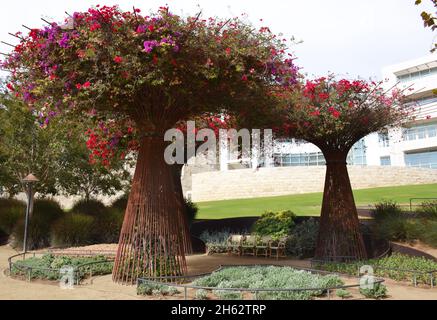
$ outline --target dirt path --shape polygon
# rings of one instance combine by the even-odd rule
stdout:
[[[90,284],[76,287],[72,290],[63,290],[58,285],[52,284],[34,282],[30,283],[24,281],[11,279],[3,273],[8,267],[7,258],[13,255],[17,252],[7,246],[0,246],[0,300],[7,300],[21,299],[32,300],[79,300],[83,299],[90,300],[146,300],[146,298],[136,296],[136,287],[124,286],[113,283],[110,275],[94,278]],[[249,264],[270,265],[274,264],[308,268],[310,265],[308,261],[292,260],[282,260],[278,261],[270,259],[247,257],[231,257],[224,255],[209,256],[201,255],[187,257],[187,260],[190,274],[196,274],[214,271],[221,265],[242,265]],[[390,299],[437,300],[437,289],[429,289],[415,288],[410,286],[400,285],[392,281],[387,281],[387,286],[389,291]]]

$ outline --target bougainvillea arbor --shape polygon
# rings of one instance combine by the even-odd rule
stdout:
[[[395,88],[384,90],[381,83],[368,82],[360,80],[353,81],[345,80],[337,80],[332,76],[302,83],[301,89],[293,92],[290,99],[293,108],[288,108],[287,121],[285,128],[285,136],[301,139],[314,144],[323,152],[326,162],[327,169],[321,215],[321,222],[316,251],[316,257],[320,259],[365,258],[367,254],[359,228],[359,220],[347,169],[347,156],[354,144],[369,134],[399,123],[407,118],[408,112],[403,103],[403,93]]]
[[[271,34],[267,27],[258,30],[236,18],[224,21],[214,18],[204,19],[200,14],[193,17],[183,17],[173,14],[166,8],[161,8],[155,13],[143,16],[137,8],[130,12],[123,12],[117,7],[96,7],[68,18],[65,25],[52,24],[42,29],[34,29],[28,35],[16,34],[23,39],[2,67],[11,71],[11,83],[7,86],[33,108],[49,118],[66,113],[73,113],[83,117],[93,117],[107,128],[125,128],[114,130],[118,135],[110,143],[116,144],[118,139],[131,135],[132,126],[137,133],[138,160],[120,239],[113,277],[116,282],[133,283],[138,276],[179,275],[186,271],[185,253],[189,248],[190,239],[182,209],[182,204],[170,170],[164,161],[164,151],[167,145],[163,138],[165,131],[196,115],[228,113],[242,114],[247,110],[268,108],[274,100],[270,86],[289,87],[295,84],[297,69],[286,53],[284,41]],[[110,148],[101,145],[102,156],[110,156]],[[90,132],[90,145],[97,143]]]

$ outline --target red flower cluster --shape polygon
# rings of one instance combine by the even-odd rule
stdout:
[[[121,64],[123,62],[123,58],[119,56],[115,56],[114,58],[114,62],[118,64]]]
[[[77,85],[76,83],[76,87],[79,91],[80,90],[84,88],[86,89],[90,87],[91,85],[92,84],[88,81],[82,84],[78,83]]]

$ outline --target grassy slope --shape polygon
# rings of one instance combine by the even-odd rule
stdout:
[[[311,194],[293,195],[286,196],[262,198],[234,200],[207,202],[198,203],[199,209],[198,219],[218,219],[238,217],[258,216],[267,210],[279,211],[282,210],[292,210],[298,215],[306,216],[311,215],[319,215],[322,198],[322,193],[315,193]],[[409,204],[409,199],[418,197],[423,198],[428,198],[437,197],[437,184],[431,185],[422,185],[391,187],[370,189],[358,190],[354,191],[356,202],[358,206],[365,206],[373,204],[382,200],[393,200],[401,204]]]

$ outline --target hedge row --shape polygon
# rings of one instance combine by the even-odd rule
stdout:
[[[127,197],[125,196],[115,201],[109,208],[99,201],[93,200],[86,201],[82,200],[77,202],[70,211],[65,212],[55,200],[35,200],[33,214],[30,220],[28,232],[28,249],[32,250],[47,247],[59,247],[78,246],[102,243],[118,243],[119,235],[123,221],[125,209],[127,205]],[[16,200],[0,199],[0,234],[9,237],[9,241],[15,248],[23,248],[24,220],[26,206],[24,202]],[[186,212],[191,223],[197,212],[197,208],[192,202],[186,201]]]

